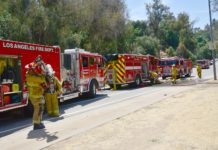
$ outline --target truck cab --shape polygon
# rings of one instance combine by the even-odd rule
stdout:
[[[88,97],[94,97],[96,94],[96,90],[97,90],[104,86],[104,73],[103,75],[104,67],[104,61],[102,56],[98,54],[94,53],[91,53],[81,49],[66,49],[62,55],[61,53],[61,71],[62,87],[63,93],[61,97],[60,96],[60,101],[63,101],[77,97],[80,95],[87,94],[90,96]]]

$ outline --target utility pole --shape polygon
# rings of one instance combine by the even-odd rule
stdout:
[[[209,10],[210,24],[210,34],[212,45],[212,49],[210,50],[212,50],[213,64],[214,79],[215,80],[217,80],[216,72],[216,68],[215,55],[215,48],[214,41],[213,30],[212,23],[211,8],[211,0],[208,0]]]

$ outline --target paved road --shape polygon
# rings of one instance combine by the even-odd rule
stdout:
[[[128,114],[141,108],[152,104],[171,96],[181,92],[192,88],[191,86],[196,83],[196,77],[192,77],[185,80],[180,80],[178,86],[171,86],[170,82],[166,80],[163,84],[152,86],[144,86],[140,88],[134,89],[130,89],[124,88],[120,90],[116,91],[112,91],[108,90],[99,92],[98,96],[93,99],[82,99],[84,100],[75,99],[74,101],[70,101],[61,105],[61,111],[62,115],[58,118],[51,118],[45,117],[46,130],[36,131],[32,131],[31,118],[6,118],[3,122],[1,119],[0,128],[0,145],[4,145],[0,149],[38,149],[42,148],[69,137],[74,136],[83,132],[90,129],[103,124],[109,121],[120,117]],[[203,79],[208,79],[213,77],[212,66],[211,68],[203,71]],[[12,146],[9,141],[13,141],[14,143]],[[194,68],[193,76],[196,72]]]
[[[202,69],[202,78],[205,79],[210,79],[214,78],[213,68],[213,64],[212,66],[211,64],[209,69]],[[193,71],[192,76],[198,77],[197,76],[196,68],[193,68]],[[218,63],[216,63],[216,70],[217,70],[218,70]],[[218,72],[218,71],[217,71],[215,72]]]

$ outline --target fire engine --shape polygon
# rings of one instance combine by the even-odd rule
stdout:
[[[55,72],[55,74],[63,83],[63,93],[60,97],[60,101],[64,101],[78,96],[87,93],[93,98],[96,94],[96,90],[102,86],[104,81],[103,70],[103,59],[102,55],[90,53],[80,49],[66,50],[62,55],[59,47],[55,46],[46,46],[35,44],[5,40],[0,40],[0,112],[21,108],[28,106],[30,106],[28,100],[28,93],[27,89],[25,85],[25,72],[26,74],[25,66],[35,60],[38,55],[41,55],[43,60],[46,64],[50,64]]]
[[[162,78],[165,79],[167,77],[171,77],[171,71],[172,65],[175,65],[178,71],[178,77],[184,77],[191,76],[192,70],[192,61],[189,59],[185,59],[177,57],[170,57],[168,58],[162,58],[159,63]]]
[[[143,82],[145,81],[149,81],[153,80],[151,79],[149,71],[152,71],[157,69],[156,65],[157,65],[158,60],[154,57],[150,55],[145,56],[147,55],[127,54],[111,54],[106,56],[107,60],[108,60],[107,64],[106,73],[106,81],[109,85],[111,87],[115,86],[114,85],[115,83],[116,87],[120,87],[121,85],[128,84],[138,86]]]
[[[196,61],[198,65],[199,63],[201,67],[203,69],[209,69],[210,68],[210,64],[209,60],[205,59],[201,59],[203,60],[198,60]]]
[[[66,49],[62,55],[61,53],[61,78],[63,82],[63,88],[62,86],[63,93],[61,97],[60,96],[60,101],[63,101],[77,97],[82,94],[88,94],[89,97],[95,97],[96,93],[96,90],[102,88],[104,85],[104,61],[103,56],[96,53],[91,53],[81,49]]]

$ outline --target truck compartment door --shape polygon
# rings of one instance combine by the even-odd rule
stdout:
[[[61,79],[63,83],[62,82],[62,86],[64,94],[66,94],[76,91],[76,79],[75,68],[73,60],[72,54],[61,54]]]

